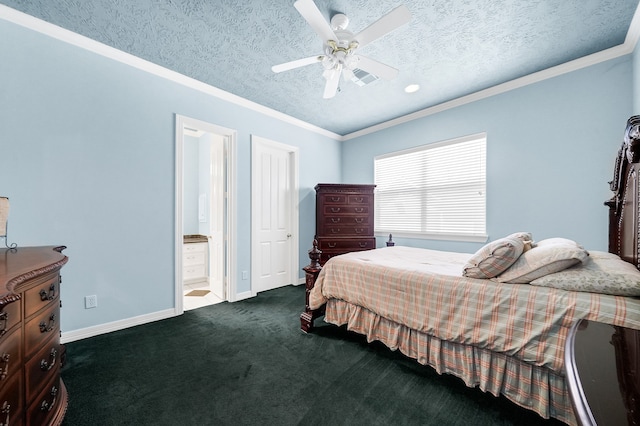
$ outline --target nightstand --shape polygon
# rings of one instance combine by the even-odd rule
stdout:
[[[619,425],[640,425],[640,330],[630,329],[592,321],[582,320],[573,325],[568,335],[565,348],[565,357],[566,379],[574,411],[579,424],[586,425],[614,426]]]

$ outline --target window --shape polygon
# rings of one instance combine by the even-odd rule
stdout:
[[[414,149],[382,155],[374,159],[374,168],[376,189],[375,206],[375,233],[409,237],[477,241],[486,241],[486,134],[482,133],[453,140],[422,146]]]

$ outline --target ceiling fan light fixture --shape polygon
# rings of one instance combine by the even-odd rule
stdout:
[[[346,82],[355,78],[355,76],[352,70],[353,69],[345,68],[343,70],[343,78]]]
[[[384,36],[410,21],[411,15],[407,7],[402,4],[381,17],[355,35],[347,29],[350,20],[342,13],[335,14],[328,23],[313,0],[296,0],[294,6],[309,25],[320,37],[323,43],[323,54],[287,62],[272,66],[272,71],[276,73],[316,63],[321,61],[323,68],[323,76],[326,81],[323,98],[328,99],[334,97],[339,88],[340,75],[362,86],[363,81],[359,74],[364,73],[373,81],[382,78],[386,80],[392,80],[397,76],[398,70],[390,66],[367,57],[354,54],[358,49]]]
[[[332,80],[335,76],[335,74],[339,74],[342,70],[342,66],[338,64],[333,68],[327,69],[323,72],[322,76],[327,80]]]

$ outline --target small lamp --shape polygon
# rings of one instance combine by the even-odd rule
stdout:
[[[0,238],[5,238],[5,245],[7,248],[14,249],[18,246],[16,243],[9,245],[7,239],[7,225],[9,210],[9,199],[6,197],[0,197]]]

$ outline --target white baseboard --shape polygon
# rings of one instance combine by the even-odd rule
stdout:
[[[176,316],[176,311],[173,309],[168,309],[166,310],[112,322],[67,332],[61,332],[61,343],[67,343],[112,332],[121,330],[135,326],[169,318]]]
[[[238,293],[236,296],[235,301],[239,301],[255,297],[255,294],[251,291],[245,291],[247,292]]]
[[[177,316],[175,309],[168,309],[153,313],[108,323],[67,332],[62,332],[60,341],[63,344],[108,333],[125,329],[136,326]],[[248,291],[237,294],[235,302],[251,298],[256,296],[251,291]],[[300,278],[297,285],[304,284],[305,280]]]

